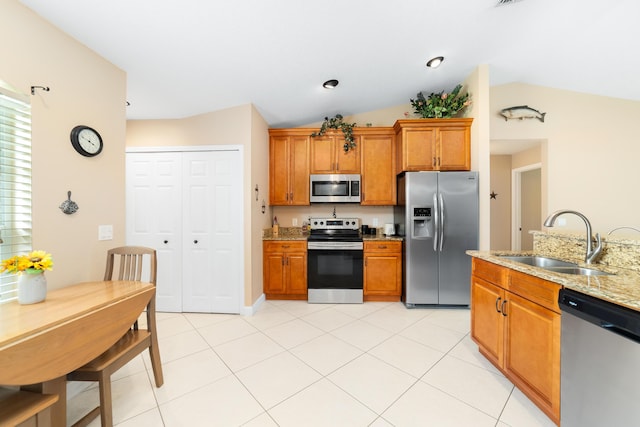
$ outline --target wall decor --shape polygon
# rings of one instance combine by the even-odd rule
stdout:
[[[544,123],[546,113],[543,113],[526,105],[520,106],[515,106],[507,108],[501,110],[500,113],[505,119],[505,121],[512,119],[519,119],[519,120],[535,118]]]
[[[418,115],[422,118],[450,118],[462,111],[471,104],[468,93],[460,94],[463,85],[459,84],[449,93],[442,91],[439,93],[431,93],[426,99],[422,92],[417,93],[416,99],[410,99],[411,104]]]
[[[490,199],[497,199],[497,195],[499,195],[493,191],[490,194]]]
[[[356,125],[356,123],[344,123],[342,114],[336,114],[334,118],[329,119],[328,117],[325,117],[321,127],[318,132],[313,132],[310,137],[318,137],[324,135],[328,129],[338,129],[343,131],[345,141],[344,146],[344,151],[347,152],[351,149],[355,148],[356,144],[354,141],[353,133],[353,129]]]
[[[71,191],[66,192],[68,196],[67,200],[63,201],[59,207],[59,209],[61,209],[63,213],[68,214],[72,214],[78,211],[79,207],[76,202],[72,201],[71,198]]]

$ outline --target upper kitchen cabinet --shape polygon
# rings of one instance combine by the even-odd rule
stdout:
[[[309,131],[297,131],[290,129],[269,129],[269,177],[270,181],[269,198],[271,205],[309,205]]]
[[[396,139],[397,171],[468,171],[471,167],[470,144],[470,129],[473,118],[458,118],[454,119],[423,119],[401,120],[396,121],[394,128]]]
[[[394,144],[394,129],[387,127],[370,128],[364,128],[356,130],[361,156],[362,185],[361,194],[361,205],[376,205],[387,206],[396,204],[396,156]]]
[[[345,141],[344,134],[340,131],[327,132],[322,136],[310,138],[310,174],[329,174],[333,173],[346,174],[360,174],[360,151],[358,141],[358,137],[354,135],[356,144],[356,147],[345,153],[344,148]]]

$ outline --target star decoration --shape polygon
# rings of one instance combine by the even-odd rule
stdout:
[[[490,194],[490,199],[496,199],[498,194],[493,191]]]

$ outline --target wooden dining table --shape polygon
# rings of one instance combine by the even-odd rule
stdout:
[[[152,283],[132,281],[96,281],[76,284],[48,292],[46,300],[38,304],[20,305],[16,300],[0,304],[0,385],[13,386],[59,395],[59,400],[52,408],[51,414],[53,427],[66,426],[66,375],[103,353],[123,335],[138,318],[154,294],[155,288]]]

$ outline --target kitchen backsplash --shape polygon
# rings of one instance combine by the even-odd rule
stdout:
[[[530,232],[534,236],[533,249],[535,254],[557,258],[569,261],[580,262],[584,262],[586,250],[586,243],[585,234],[578,233],[574,234],[537,231]],[[640,271],[640,240],[628,237],[622,237],[609,236],[602,237],[603,251],[595,263],[607,266],[629,269],[636,271]]]

